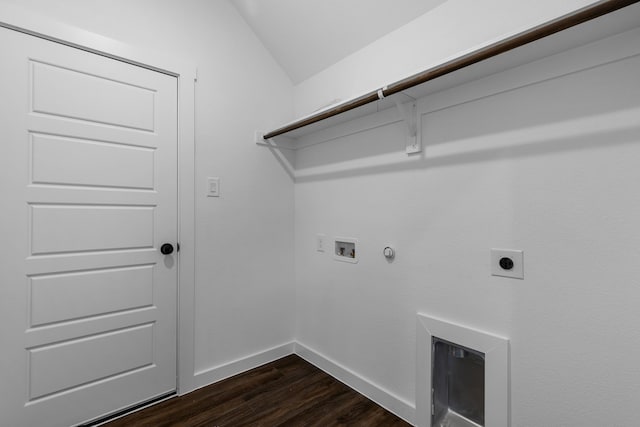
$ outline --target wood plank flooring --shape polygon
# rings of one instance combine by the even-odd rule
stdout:
[[[180,397],[174,398],[106,424],[105,427],[228,427],[250,426],[263,427],[288,426],[322,427],[339,426],[360,426],[409,427],[407,423],[297,356],[292,355]]]

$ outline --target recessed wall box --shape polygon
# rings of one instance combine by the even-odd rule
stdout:
[[[358,263],[358,258],[357,239],[351,238],[336,237],[334,240],[334,259],[340,261],[352,263]]]
[[[432,402],[431,427],[437,427],[444,426],[481,427],[485,426],[485,358],[485,354],[447,341],[437,337],[432,337]]]
[[[453,322],[418,313],[417,343],[416,426],[423,427],[509,427],[509,342],[506,338]]]

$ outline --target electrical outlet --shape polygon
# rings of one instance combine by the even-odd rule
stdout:
[[[506,277],[520,279],[524,279],[523,252],[522,250],[499,249],[491,249],[491,271],[493,276]]]
[[[316,237],[316,250],[319,252],[325,252],[326,242],[326,235],[322,234],[317,234]]]

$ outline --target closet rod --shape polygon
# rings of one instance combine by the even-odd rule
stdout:
[[[384,87],[338,105],[332,108],[296,121],[265,134],[263,139],[269,139],[286,133],[321,121],[408,89],[490,58],[517,48],[564,30],[607,14],[636,3],[640,0],[603,0],[594,4],[546,23],[477,50]]]

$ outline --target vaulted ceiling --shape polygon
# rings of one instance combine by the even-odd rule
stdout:
[[[447,0],[230,0],[273,56],[289,76],[294,84],[301,82],[392,31],[402,26],[446,1]]]

